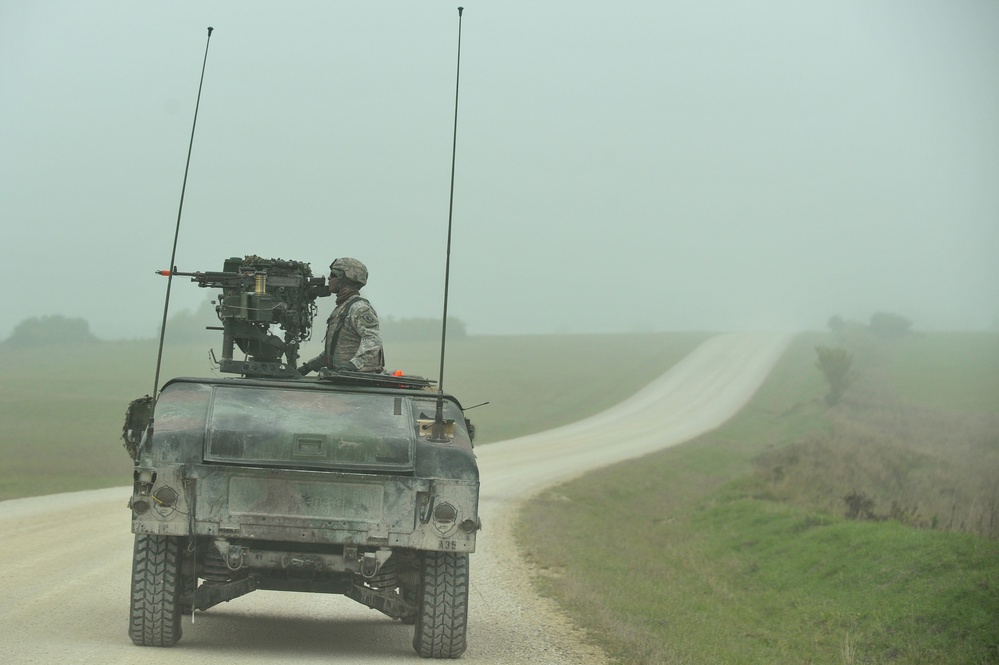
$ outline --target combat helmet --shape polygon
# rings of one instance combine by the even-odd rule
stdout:
[[[368,272],[366,266],[360,261],[353,258],[344,257],[335,259],[330,265],[330,270],[345,279],[356,284],[360,287],[366,284],[368,276]]]

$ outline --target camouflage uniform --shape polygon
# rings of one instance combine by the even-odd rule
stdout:
[[[299,371],[304,374],[322,367],[333,369],[380,373],[384,368],[384,355],[377,314],[369,302],[359,295],[358,289],[366,283],[367,271],[363,264],[353,259],[337,259],[330,268],[347,266],[346,276],[341,280],[347,282],[337,293],[337,305],[328,319],[323,353],[304,364]]]
[[[369,302],[362,298],[354,291],[340,304],[334,309],[327,322],[327,331],[324,346],[324,352],[308,363],[310,369],[325,367],[371,372],[382,372],[384,365],[383,350],[377,314]],[[344,308],[350,308],[345,318],[343,318]],[[336,349],[330,348],[336,339]],[[339,335],[335,334],[340,326]],[[341,318],[344,324],[340,327]]]

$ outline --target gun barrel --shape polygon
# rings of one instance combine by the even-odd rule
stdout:
[[[164,270],[158,270],[156,274],[167,276],[190,277],[193,282],[197,282],[200,287],[208,287],[221,288],[234,286],[238,286],[248,279],[252,279],[253,273],[247,274],[236,272],[188,272]]]

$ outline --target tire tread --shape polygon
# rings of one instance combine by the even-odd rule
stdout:
[[[457,658],[466,650],[467,608],[469,585],[468,555],[464,553],[426,552],[422,555],[420,600],[414,639],[414,648],[420,656],[430,658]]]
[[[180,540],[174,537],[144,534],[137,534],[135,539],[132,574],[129,634],[133,642],[140,646],[171,647],[180,639],[182,632],[179,596],[180,585]]]

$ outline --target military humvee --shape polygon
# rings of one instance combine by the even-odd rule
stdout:
[[[298,377],[293,353],[286,364],[263,351],[267,321],[252,320],[265,310],[285,315],[311,298],[300,298],[310,280],[301,263],[230,258],[223,273],[196,273],[194,279],[224,287],[218,308],[225,339],[251,350],[246,360],[223,358],[220,367],[240,368],[241,377],[175,378],[165,384],[155,400],[148,396],[132,402],[125,417],[124,440],[135,461],[133,494],[130,501],[134,539],[129,636],[140,646],[173,646],[181,636],[183,614],[206,609],[258,589],[341,594],[403,622],[415,624],[414,649],[424,657],[458,657],[465,649],[469,579],[468,554],[474,551],[478,529],[478,471],[472,448],[473,428],[455,397],[433,390],[429,380],[384,374],[320,372],[317,378]],[[285,307],[260,307],[267,297],[281,301]]]

